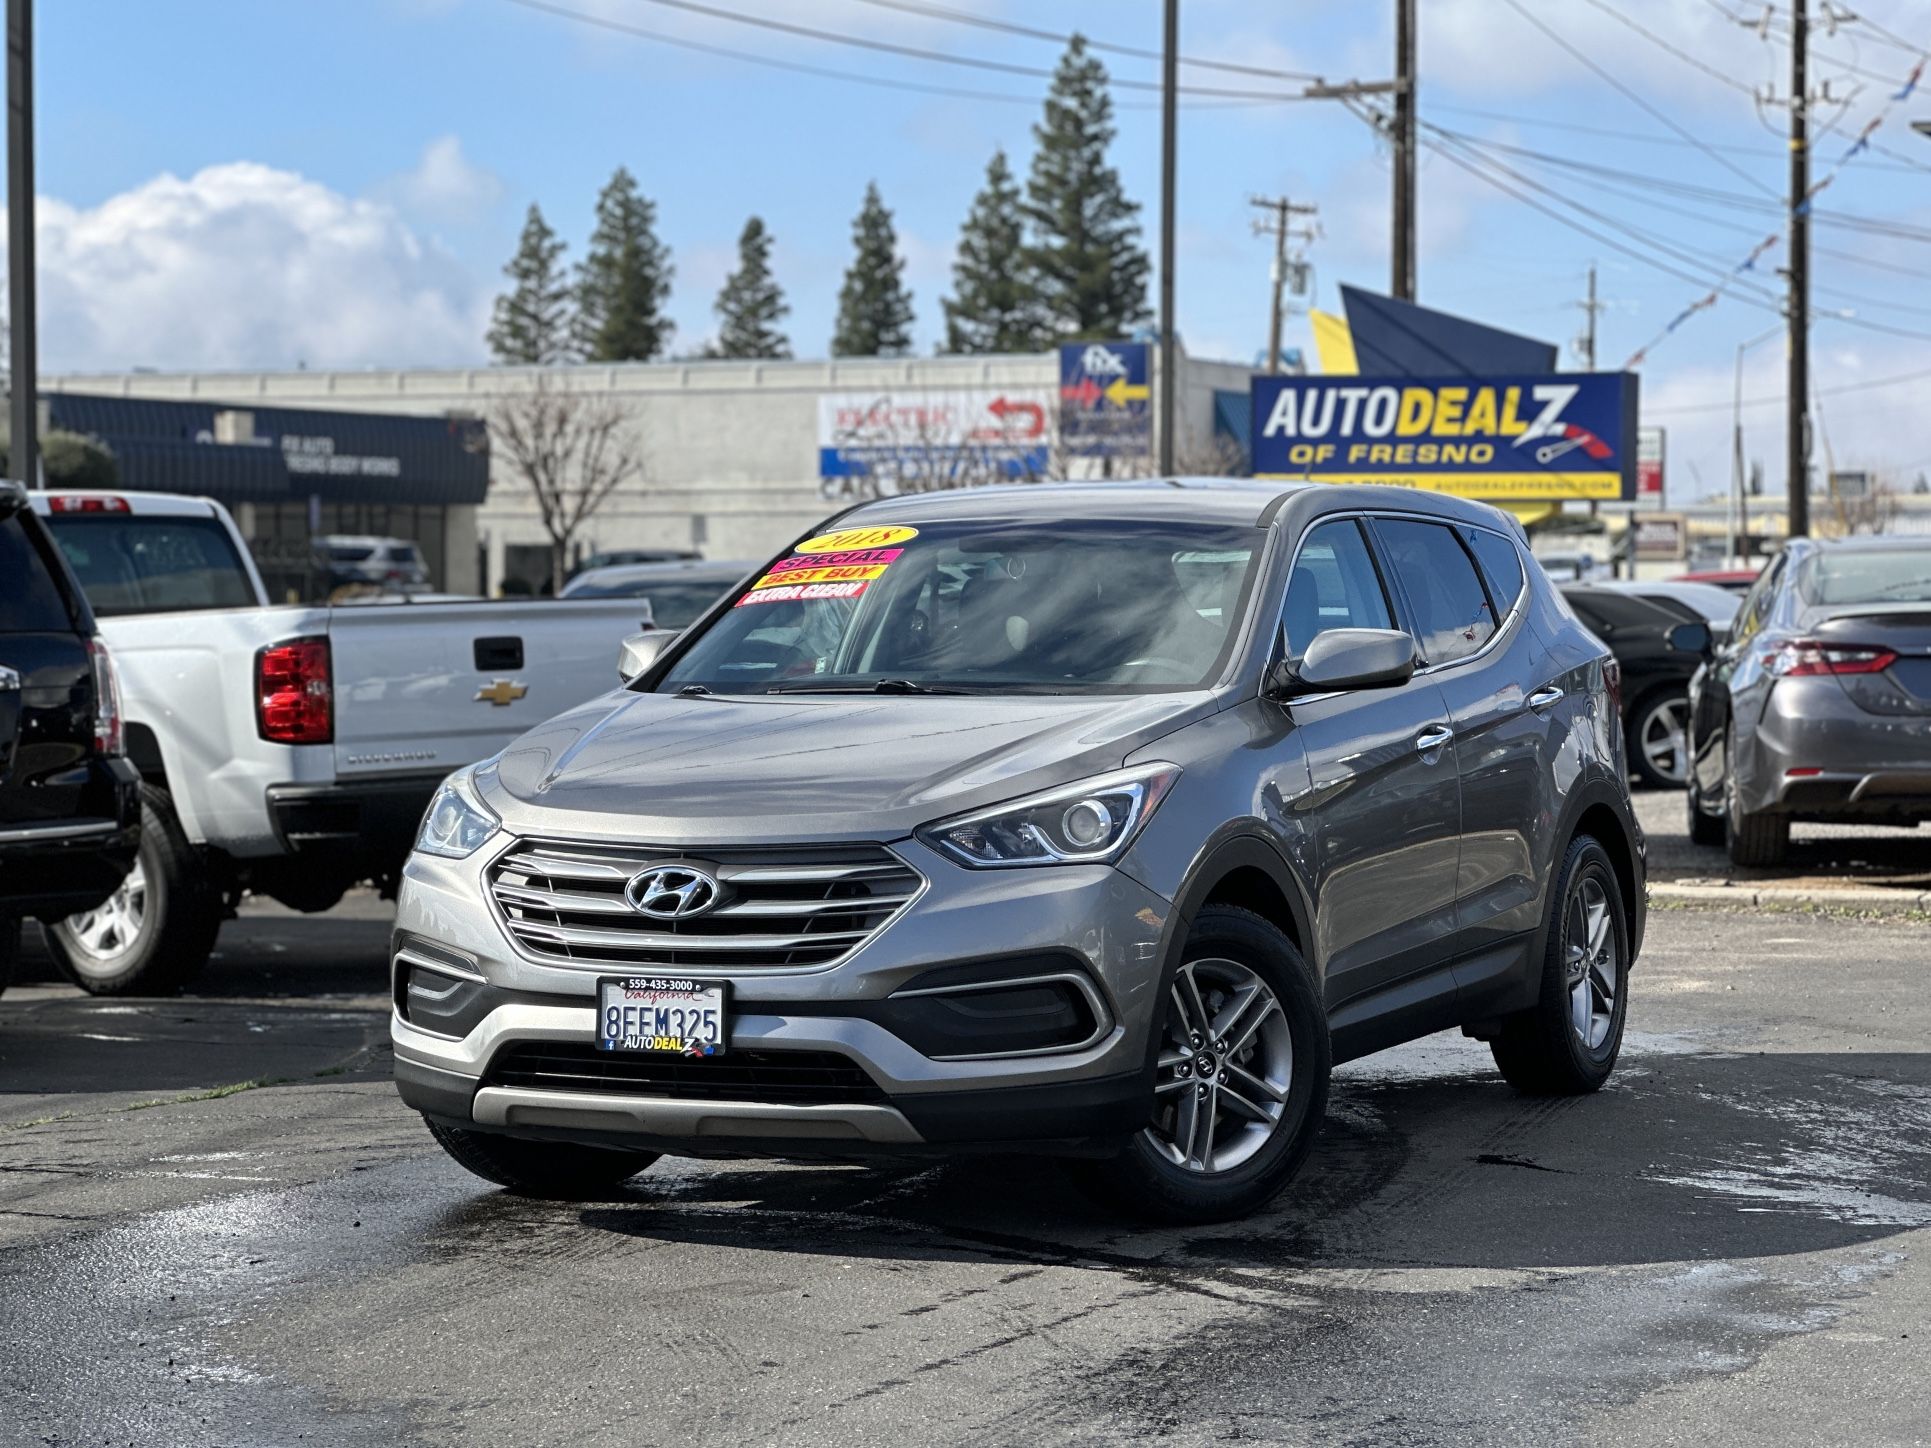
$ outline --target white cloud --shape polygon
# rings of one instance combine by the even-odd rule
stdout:
[[[443,248],[418,236],[389,203],[350,197],[291,172],[245,161],[209,167],[184,180],[166,173],[88,209],[47,197],[39,201],[40,351],[46,370],[119,370],[137,365],[188,368],[449,364],[480,360],[489,299],[467,268]]]
[[[391,201],[404,213],[427,221],[461,225],[477,220],[502,196],[502,181],[490,170],[472,164],[464,154],[459,138],[449,133],[427,143],[416,166],[380,185],[377,195]]]

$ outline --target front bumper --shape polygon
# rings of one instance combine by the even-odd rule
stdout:
[[[538,1088],[497,1079],[510,1052],[534,1042],[579,1050],[593,1042],[596,980],[631,968],[539,961],[514,946],[489,903],[485,870],[510,841],[499,839],[465,862],[410,857],[399,898],[396,940],[398,1001],[391,1020],[398,1086],[406,1103],[434,1118],[477,1129],[638,1147],[694,1155],[844,1155],[1023,1145],[1059,1150],[1126,1135],[1145,1123],[1151,1107],[1149,1035],[1158,993],[1159,942],[1170,904],[1111,866],[1079,866],[997,871],[966,870],[911,840],[890,847],[927,882],[911,904],[852,953],[828,968],[718,971],[674,967],[677,975],[726,979],[732,988],[729,1050],[718,1060],[838,1057],[862,1071],[868,1087],[846,1099],[762,1100],[754,1089],[693,1097],[688,1091],[600,1084],[592,1090]],[[933,1052],[905,1007],[937,989],[945,997],[998,981],[1048,976],[1077,977],[1095,1020],[1068,1047],[1005,1052],[982,1040],[967,1060]]]

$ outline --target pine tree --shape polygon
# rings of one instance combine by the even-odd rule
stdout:
[[[572,289],[560,262],[567,245],[547,225],[537,204],[531,204],[516,253],[504,269],[513,286],[496,298],[493,318],[486,340],[497,362],[506,365],[544,365],[572,360]]]
[[[1028,254],[1052,331],[1067,337],[1103,338],[1123,336],[1147,317],[1146,294],[1149,260],[1140,242],[1137,203],[1127,200],[1117,171],[1107,161],[1106,152],[1116,133],[1104,65],[1088,54],[1083,38],[1075,34],[1060,63],[1047,96],[1043,121],[1033,129],[1036,142],[1024,210],[1034,236]]]
[[[1025,252],[1024,221],[1019,191],[1003,150],[996,150],[988,165],[985,183],[963,225],[953,269],[955,295],[942,301],[947,323],[947,350],[952,353],[1005,353],[1037,350],[1043,343],[1046,324]]]
[[[760,217],[750,217],[739,239],[740,267],[726,279],[713,309],[721,322],[718,340],[709,350],[714,357],[784,359],[792,356],[788,339],[776,326],[791,310],[769,269],[771,239]]]
[[[666,351],[675,325],[663,315],[673,273],[669,250],[655,235],[656,206],[639,192],[636,181],[626,168],[619,167],[598,198],[595,229],[577,275],[576,347],[580,355],[591,362],[647,361]]]
[[[833,356],[878,356],[903,355],[911,349],[911,329],[914,318],[912,296],[903,283],[904,261],[898,254],[891,213],[883,205],[875,183],[871,183],[853,226],[855,256],[841,288],[839,311],[831,349]]]

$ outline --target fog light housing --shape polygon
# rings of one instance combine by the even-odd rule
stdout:
[[[997,1056],[1018,1056],[1078,1050],[1097,1042],[1109,1027],[1109,1018],[1099,995],[1083,971],[1055,962],[1048,973],[1017,972],[1005,979],[940,981],[946,972],[932,972],[883,1001],[875,1019],[922,1054],[935,1059],[973,1059]]]

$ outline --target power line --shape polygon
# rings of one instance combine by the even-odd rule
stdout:
[[[1667,126],[1726,169],[1741,177],[1754,187],[1774,196],[1775,192],[1710,147],[1686,128],[1565,39],[1519,0],[1504,0],[1509,6],[1568,54],[1649,114]]]
[[[507,0],[511,4],[581,24],[693,52],[797,74],[898,92],[995,103],[1018,104],[1036,108],[1040,104],[1038,95],[990,91],[886,77],[769,56],[662,32],[602,15],[588,14],[542,0]],[[1190,103],[1189,109],[1216,109],[1258,102],[1200,101]],[[1123,108],[1140,109],[1154,103],[1120,102]],[[1293,100],[1298,98],[1285,96],[1279,100]]]
[[[928,62],[1038,79],[1052,80],[1057,72],[1049,68],[956,54],[825,29],[702,3],[698,0],[640,0],[661,7],[807,39]],[[1275,91],[1238,90],[1190,85],[1175,88],[1185,94],[1244,100],[1293,101],[1312,97]],[[1161,82],[1112,76],[1109,83],[1118,88],[1158,93],[1164,89]]]
[[[1680,48],[1659,34],[1602,0],[1585,0],[1589,5],[1614,19],[1661,49],[1721,83],[1755,98],[1756,92],[1754,88],[1719,70],[1690,53]]]
[[[1046,30],[985,16],[922,0],[856,0],[861,3],[903,13],[945,20],[990,31],[1067,44],[1074,38],[1073,34]],[[1262,67],[1200,57],[1180,56],[1179,63],[1183,65],[1272,79],[1306,82],[1324,80],[1320,74]],[[1081,37],[1089,49],[1158,62],[1162,57],[1158,50],[1093,39],[1081,33]]]
[[[1833,396],[1873,390],[1931,379],[1931,368],[1814,390],[1817,396]],[[1644,406],[1645,415],[1667,415],[1727,411],[1740,404],[1733,398],[1705,403],[1676,404],[1658,407]],[[1782,394],[1742,399],[1740,405],[1745,408],[1781,405],[1786,400]]]

